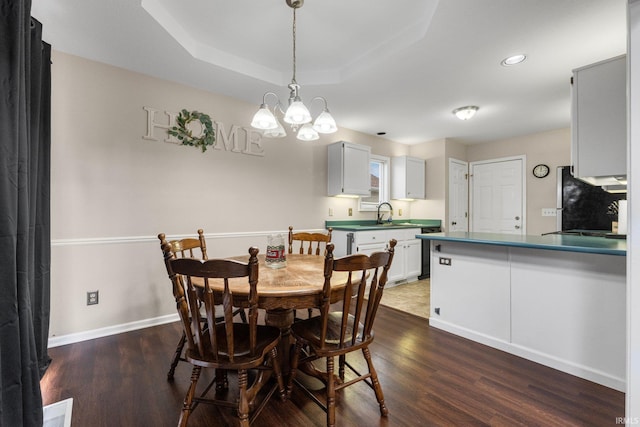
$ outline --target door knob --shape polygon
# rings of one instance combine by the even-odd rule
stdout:
[[[457,222],[453,221],[452,222],[451,224],[455,226],[456,224],[457,226]]]
[[[515,220],[520,220],[520,218],[521,217],[517,216],[516,215]]]
[[[515,225],[515,229],[520,229],[520,226],[519,225]]]

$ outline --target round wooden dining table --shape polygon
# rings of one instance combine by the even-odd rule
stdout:
[[[324,256],[293,254],[286,254],[287,263],[286,267],[276,269],[266,266],[264,255],[258,255],[259,267],[257,291],[258,295],[258,307],[266,310],[265,317],[265,323],[280,328],[282,337],[279,349],[283,362],[284,374],[289,372],[289,350],[291,345],[290,328],[294,320],[294,310],[320,307],[324,282]],[[229,279],[229,285],[234,301],[234,305],[243,306],[248,297],[249,289],[247,277]],[[332,273],[331,286],[332,291],[331,298],[332,302],[338,299],[348,280],[348,272],[337,272]],[[222,281],[210,280],[210,286],[213,292],[222,291]],[[248,255],[228,258],[248,263]],[[351,281],[355,284],[359,281],[355,276]]]

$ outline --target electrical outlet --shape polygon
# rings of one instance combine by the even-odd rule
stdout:
[[[94,305],[98,304],[99,300],[99,291],[97,290],[95,291],[91,291],[87,292],[87,305]]]
[[[352,216],[353,214],[353,210],[354,209],[350,208],[348,210],[348,216]]]
[[[542,208],[542,212],[541,213],[543,217],[553,217],[557,216],[557,209],[555,208]]]
[[[333,216],[333,208],[329,208],[328,214],[329,216]]]
[[[403,210],[401,209],[398,210],[398,215],[401,216],[402,216]]]

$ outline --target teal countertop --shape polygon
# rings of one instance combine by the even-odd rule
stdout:
[[[406,228],[439,227],[441,226],[441,220],[425,219],[412,219],[410,220],[394,220],[390,224],[385,221],[384,225],[376,224],[376,220],[351,220],[325,221],[325,227],[327,228],[331,227],[335,230],[354,231],[379,230],[381,229]]]
[[[620,239],[588,236],[566,235],[553,234],[541,236],[537,235],[516,235],[492,233],[468,232],[448,232],[444,233],[422,234],[415,236],[427,240],[461,242],[538,249],[588,253],[622,256],[626,256],[627,244],[626,239]]]

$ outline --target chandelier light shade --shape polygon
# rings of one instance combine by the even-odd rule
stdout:
[[[279,126],[276,118],[272,112],[267,108],[266,104],[262,104],[259,109],[254,116],[251,125],[252,127],[263,130],[275,129]]]
[[[313,141],[319,139],[319,135],[318,133],[313,127],[310,123],[307,123],[302,126],[298,132],[297,137],[299,139],[305,141]]]
[[[268,129],[263,130],[263,136],[267,137],[268,138],[281,138],[286,136],[286,132],[284,128],[280,122],[276,119],[277,126],[276,128]]]
[[[326,99],[319,96],[312,99],[311,103],[317,99],[321,100],[325,104],[322,111],[311,126],[313,119],[309,110],[299,95],[300,86],[296,81],[296,9],[301,8],[305,0],[286,0],[287,5],[293,9],[293,73],[291,83],[287,86],[290,90],[287,108],[285,112],[278,96],[272,92],[264,93],[263,102],[253,118],[250,126],[263,131],[263,136],[270,138],[278,138],[286,136],[286,132],[274,113],[280,113],[285,123],[289,124],[292,130],[297,133],[297,138],[306,141],[311,141],[319,139],[319,133],[327,134],[336,132],[338,128],[334,119],[329,112]],[[272,113],[265,99],[270,94],[276,97],[276,102]]]
[[[325,104],[325,106],[322,112],[316,119],[314,122],[313,127],[318,133],[327,134],[333,133],[337,131],[337,126],[335,121],[331,114],[330,114],[326,104],[326,100],[322,97],[317,97],[313,99],[319,98],[323,100]]]
[[[294,125],[300,125],[305,124],[311,122],[312,118],[310,112],[301,100],[299,96],[297,96],[297,88],[291,90],[295,90],[296,94],[293,99],[286,111],[284,117],[284,121],[289,124]]]
[[[461,107],[456,109],[452,111],[453,114],[461,120],[468,120],[472,118],[476,113],[479,109],[479,107],[475,106],[464,106],[466,107]]]

